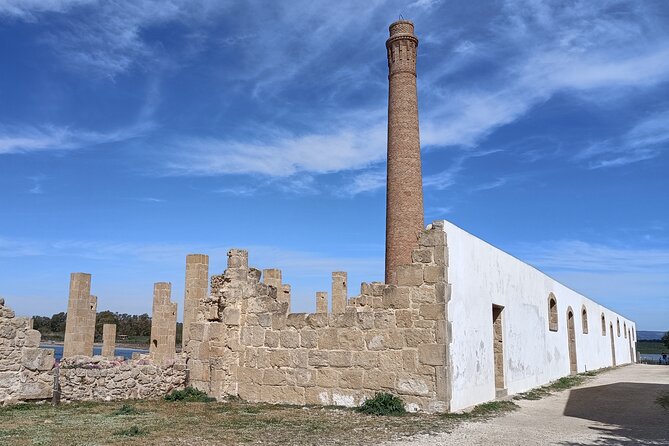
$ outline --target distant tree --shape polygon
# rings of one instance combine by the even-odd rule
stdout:
[[[665,333],[661,340],[665,346],[669,349],[669,331]]]

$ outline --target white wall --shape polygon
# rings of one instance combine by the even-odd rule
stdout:
[[[448,318],[452,325],[450,351],[452,390],[451,410],[458,410],[495,398],[492,309],[493,304],[503,306],[504,371],[506,388],[509,394],[520,393],[570,374],[567,331],[567,310],[570,306],[574,313],[578,372],[612,366],[609,324],[613,322],[617,365],[631,362],[629,341],[623,334],[623,323],[636,336],[635,323],[611,311],[554,280],[538,270],[445,221],[444,228],[447,238],[449,266],[448,277],[452,292],[448,308]],[[557,297],[558,315],[558,332],[549,331],[548,316],[548,297],[551,292]],[[583,334],[581,312],[584,304],[588,313],[588,334]],[[607,331],[606,336],[601,335],[601,313],[605,314]],[[617,336],[616,322],[619,318],[621,329],[620,337]]]

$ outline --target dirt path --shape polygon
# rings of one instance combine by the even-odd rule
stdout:
[[[467,445],[569,445],[669,445],[669,411],[655,403],[658,393],[669,392],[669,366],[633,365],[602,373],[582,386],[536,401],[515,401],[522,407],[513,413],[484,422],[466,422],[449,433],[427,436],[423,435],[397,442],[387,443],[388,446]]]

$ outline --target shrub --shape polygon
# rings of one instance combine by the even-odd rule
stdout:
[[[376,393],[374,397],[365,401],[357,410],[362,413],[374,415],[385,415],[398,416],[406,413],[403,401],[398,397],[389,393]]]
[[[147,431],[143,430],[137,426],[136,425],[132,426],[132,427],[114,432],[114,435],[119,436],[126,436],[130,437],[146,435]]]
[[[137,415],[141,414],[141,411],[140,411],[133,406],[128,404],[124,404],[124,405],[120,407],[120,408],[113,412],[113,415],[118,416],[124,416]]]
[[[215,401],[215,398],[209,397],[206,393],[192,387],[188,387],[182,390],[176,390],[169,394],[163,398],[167,401],[174,401],[197,402],[210,402]]]

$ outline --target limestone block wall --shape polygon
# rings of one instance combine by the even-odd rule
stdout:
[[[159,365],[163,362],[172,360],[176,352],[176,334],[177,312],[177,304],[171,301],[171,284],[164,282],[154,283],[154,291],[151,332],[150,353],[151,359]]]
[[[32,321],[27,318],[16,318],[13,310],[5,305],[4,299],[0,299],[0,405],[22,401],[48,398],[52,396],[53,383],[54,351],[50,349],[43,349],[39,348],[41,337],[40,333],[32,328]]]
[[[159,398],[175,390],[184,388],[187,376],[186,361],[184,357],[180,356],[171,361],[158,364],[146,359],[124,361],[111,359],[100,356],[90,357],[77,356],[65,359],[60,363],[59,380],[61,392],[61,401],[111,401],[148,398]]]
[[[93,348],[97,307],[97,298],[90,295],[91,285],[91,275],[86,273],[72,273],[70,283],[69,296],[64,343],[63,357],[69,357],[77,355],[93,355]]]
[[[515,394],[542,385],[571,373],[630,363],[635,357],[636,326],[634,322],[572,290],[529,265],[496,248],[447,221],[432,223],[440,226],[448,239],[448,275],[452,290],[447,312],[452,331],[448,362],[451,366],[452,386],[451,410],[457,410],[494,399],[498,393]],[[556,330],[551,330],[549,304],[549,296],[556,299]],[[621,330],[620,334],[616,331],[619,323]]]
[[[212,277],[211,294],[199,311],[198,321],[191,325],[190,340],[185,350],[189,357],[190,383],[216,397],[237,396],[249,401],[293,404],[358,405],[379,390],[400,394],[411,410],[447,411],[450,398],[446,359],[448,342],[445,299],[449,292],[445,274],[445,243],[443,229],[433,229],[421,235],[420,248],[413,252],[413,263],[398,267],[397,285],[363,284],[360,295],[350,300],[341,313],[286,313],[289,303],[279,299],[277,286],[261,282],[261,271],[248,267],[248,253],[240,250],[230,250],[227,268],[223,275]],[[334,292],[341,297],[342,289]]]

